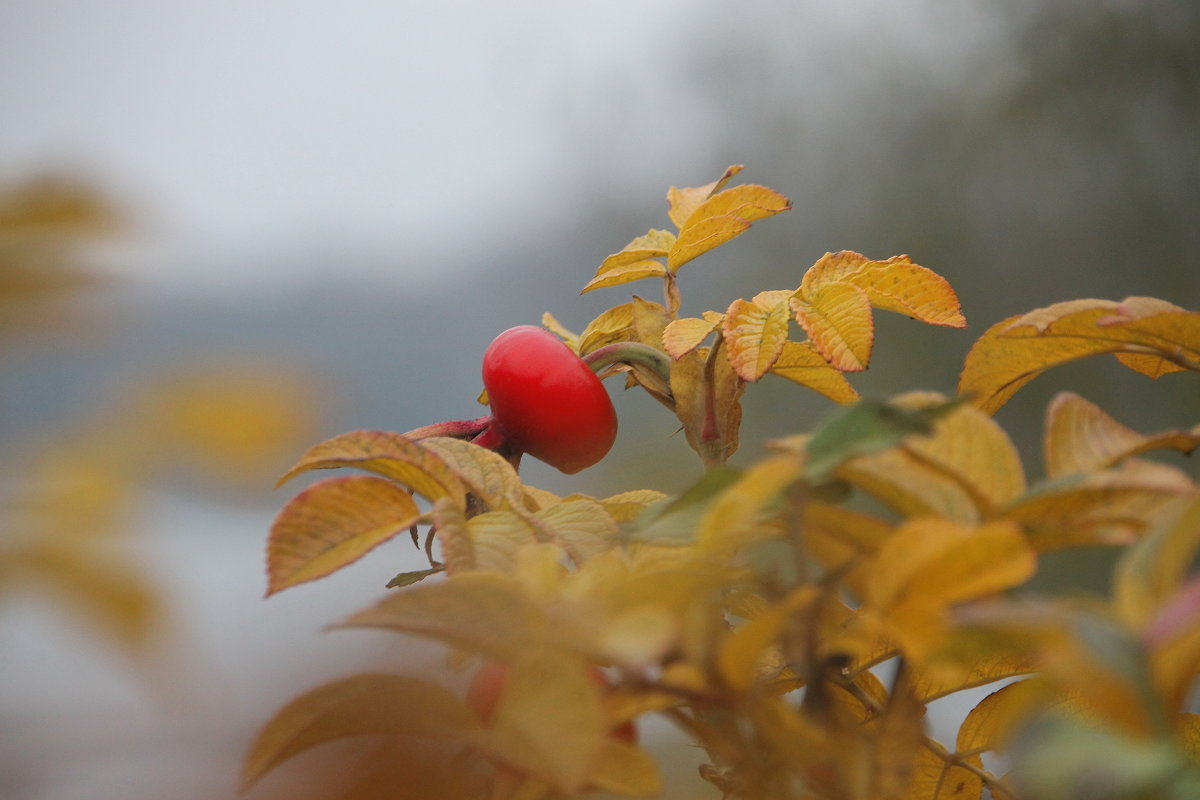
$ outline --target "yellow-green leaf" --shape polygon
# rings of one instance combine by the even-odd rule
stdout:
[[[561,339],[574,351],[578,354],[579,348],[579,336],[568,329],[555,317],[550,312],[544,312],[541,319],[542,326],[553,333]],[[482,404],[486,404],[486,400],[484,400]]]
[[[605,739],[596,764],[589,771],[588,782],[601,790],[628,797],[656,797],[662,793],[662,779],[655,760],[644,751],[611,735]]]
[[[704,318],[682,318],[671,321],[664,330],[662,344],[667,353],[677,360],[700,346],[707,337],[721,326],[724,316],[707,311]]]
[[[1200,444],[1200,425],[1190,430],[1173,430],[1150,436],[1144,436],[1119,423],[1094,404],[1071,392],[1062,392],[1054,397],[1047,409],[1044,446],[1047,477],[1055,477],[1107,468],[1122,460],[1149,450],[1166,447],[1188,454]]]
[[[676,272],[681,266],[703,254],[736,237],[751,227],[751,223],[743,218],[732,215],[722,215],[690,222],[680,231],[680,235],[668,254],[667,267],[672,272]]]
[[[1023,386],[1049,368],[1089,356],[1105,353],[1128,353],[1160,357],[1190,369],[1200,370],[1200,313],[1187,311],[1153,298],[1130,297],[1120,303],[1103,300],[1079,300],[1063,302],[997,323],[979,338],[968,353],[959,381],[959,393],[973,396],[973,402],[988,413],[993,413]]]
[[[289,587],[323,577],[357,560],[374,548],[415,524],[421,513],[407,490],[387,480],[372,476],[355,475],[326,479],[304,490],[284,507],[272,525],[267,547],[268,595]]]
[[[279,710],[257,735],[244,760],[241,774],[244,791],[276,766],[315,746],[346,737],[374,734],[389,734],[446,739],[468,743],[482,738],[479,723],[462,701],[446,689],[427,680],[378,673],[360,675],[331,682],[304,693]]]
[[[696,533],[697,546],[704,551],[712,553],[724,553],[745,545],[764,532],[759,523],[766,506],[788,486],[796,481],[802,474],[802,460],[790,454],[781,454],[761,460],[749,468],[731,485],[720,494],[701,518]]]
[[[765,309],[755,303],[740,299],[733,302],[727,311],[723,324],[723,333],[729,359],[735,370],[742,379],[751,382],[757,381],[772,367],[782,351],[787,338],[790,312],[787,302],[781,302],[769,309]]]
[[[699,206],[712,195],[722,190],[732,177],[739,173],[744,167],[740,165],[730,165],[719,179],[703,186],[683,188],[670,187],[667,194],[668,206],[668,215],[677,228],[681,228]]]
[[[860,371],[865,369],[869,361],[874,339],[873,318],[869,298],[863,290],[852,284],[843,282],[834,282],[820,285],[816,290],[806,294],[804,298],[792,297],[791,308],[799,324],[803,327],[815,349],[834,367],[843,371]]]
[[[769,373],[807,387],[840,404],[849,404],[859,399],[859,395],[846,379],[841,371],[835,368],[808,342],[799,343],[790,341],[785,341],[777,358],[770,368]]]
[[[391,431],[371,431],[361,430],[342,434],[312,447],[301,458],[278,482],[281,484],[296,475],[309,470],[345,467],[354,467],[375,473],[408,486],[431,501],[446,496],[460,504],[464,501],[465,491],[461,483],[446,463],[426,446],[428,439],[419,444]]]

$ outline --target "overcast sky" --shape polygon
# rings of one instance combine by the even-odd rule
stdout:
[[[226,278],[221,269],[237,269],[245,280],[244,256],[259,256],[285,242],[373,252],[427,246],[453,225],[485,236],[511,212],[514,193],[535,190],[573,157],[561,125],[577,93],[604,81],[606,75],[642,72],[686,2],[619,0],[598,5],[517,0],[510,2],[298,2],[269,0],[192,3],[151,0],[11,0],[0,4],[0,179],[18,179],[35,169],[77,168],[118,191],[159,247],[132,267],[178,274],[202,269],[197,278]],[[297,268],[260,260],[254,271]]]

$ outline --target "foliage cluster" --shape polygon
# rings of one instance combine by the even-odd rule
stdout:
[[[1189,452],[1200,443],[1200,426],[1145,435],[1124,426],[1078,394],[1059,393],[1045,411],[1044,476],[1031,480],[1011,439],[990,415],[1025,384],[1053,366],[1101,353],[1150,378],[1200,369],[1200,314],[1151,298],[1069,301],[1001,321],[976,340],[963,367],[956,397],[915,391],[885,400],[861,400],[844,375],[867,367],[874,340],[873,309],[891,310],[934,325],[965,327],[957,296],[946,280],[902,255],[877,261],[853,252],[826,253],[792,289],[766,291],[696,317],[680,317],[680,267],[790,206],[786,197],[761,185],[728,186],[738,166],[710,184],[667,193],[673,231],[652,229],[603,261],[584,292],[651,278],[663,282],[663,303],[635,297],[601,314],[576,335],[548,314],[542,322],[585,359],[606,348],[632,357],[603,362],[602,372],[645,390],[675,415],[705,470],[679,497],[637,488],[611,497],[559,496],[527,484],[505,457],[461,438],[360,430],[317,444],[285,476],[345,466],[362,472],[317,481],[286,504],[271,530],[268,545],[269,594],[326,576],[407,530],[429,554],[429,568],[396,576],[389,596],[342,621],[339,627],[376,628],[440,640],[458,667],[480,659],[505,665],[509,676],[494,712],[485,722],[453,690],[433,681],[385,673],[358,675],[321,686],[288,703],[260,732],[244,762],[247,786],[295,755],[332,740],[375,734],[346,797],[554,798],[601,790],[628,796],[653,796],[663,789],[655,759],[634,741],[610,735],[615,726],[654,713],[668,720],[708,754],[701,775],[728,798],[946,799],[955,798],[1195,797],[1200,791],[1200,716],[1186,710],[1200,659],[1200,580],[1190,569],[1200,547],[1200,490],[1185,470],[1143,456],[1156,449]],[[738,446],[742,392],[769,374],[793,381],[847,406],[814,431],[769,442],[767,455],[739,469],[725,463]],[[1040,598],[1022,590],[1046,552],[1077,547],[1120,548],[1110,598]],[[931,701],[983,686],[995,688],[967,714],[953,743],[931,739],[924,720]],[[868,511],[846,501],[871,497]],[[591,678],[600,666],[608,687]]]

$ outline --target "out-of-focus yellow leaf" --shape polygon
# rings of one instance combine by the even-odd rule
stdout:
[[[667,267],[672,272],[676,272],[683,265],[739,235],[751,227],[751,223],[743,218],[732,215],[721,215],[688,222],[680,232],[679,237],[668,254]]]
[[[1179,744],[1184,753],[1194,762],[1200,762],[1200,714],[1190,713],[1182,713],[1177,716],[1176,722]]]
[[[935,668],[919,671],[914,678],[914,690],[917,696],[924,704],[956,692],[989,684],[1003,679],[1032,673],[1036,667],[1036,659],[1026,652],[1006,652],[988,652],[953,663],[949,661],[939,662]]]
[[[387,734],[434,738],[469,743],[483,739],[480,725],[462,701],[446,689],[428,681],[395,675],[372,673],[334,681],[308,691],[281,708],[257,735],[244,759],[241,775],[243,792],[272,769],[295,756],[320,744],[347,737],[371,734]]]
[[[905,516],[918,516],[931,514],[966,522],[979,520],[978,505],[961,483],[935,466],[925,463],[903,448],[893,449],[856,457],[842,464],[834,473],[838,477],[862,489]]]
[[[740,165],[730,165],[719,179],[703,186],[683,188],[670,187],[667,194],[668,206],[668,215],[677,228],[682,228],[698,207],[711,196],[719,192],[727,185],[731,178],[740,172],[744,167]]]
[[[959,393],[972,396],[973,402],[986,412],[993,413],[1023,386],[1049,368],[1085,357],[1105,353],[1126,353],[1163,358],[1190,369],[1200,369],[1200,313],[1186,311],[1163,301],[1150,298],[1129,297],[1120,303],[1103,300],[1078,300],[1059,303],[1002,321],[993,326],[979,338],[968,353],[959,381]]]
[[[682,233],[693,223],[710,218],[728,215],[735,216],[751,222],[789,210],[792,203],[785,196],[764,186],[749,184],[744,184],[715,193],[697,207],[680,228]]]
[[[921,747],[915,754],[915,762],[907,793],[903,795],[904,800],[981,800],[983,789],[983,781],[978,775],[963,767],[951,764],[927,748]],[[978,768],[982,765],[978,758],[966,757],[967,762]]]
[[[599,500],[611,517],[617,522],[630,522],[646,509],[649,505],[666,499],[667,495],[656,490],[642,489],[622,493]]]
[[[372,472],[408,486],[418,493],[431,500],[448,497],[460,504],[464,503],[465,491],[463,485],[450,466],[440,457],[435,440],[428,439],[419,444],[391,431],[373,431],[361,430],[338,435],[309,449],[291,469],[279,480],[278,485],[301,473],[315,469],[354,467]]]
[[[298,377],[260,365],[227,363],[193,368],[148,385],[132,402],[138,421],[136,436],[149,445],[159,465],[189,466],[207,478],[233,484],[268,479],[315,428],[316,410],[307,385]]]
[[[619,285],[650,277],[663,277],[667,271],[663,263],[653,259],[647,259],[610,267],[601,267],[596,276],[587,283],[580,292],[582,294],[597,289]]]
[[[989,516],[993,510],[1014,500],[1026,490],[1026,482],[1020,456],[1010,438],[989,416],[970,406],[961,405],[934,421],[930,436],[908,438],[901,446],[920,461],[933,467],[963,486],[977,506],[981,516]],[[930,392],[911,392],[892,399],[898,405],[915,409],[947,402],[943,395]]]
[[[874,339],[873,319],[869,297],[862,289],[850,283],[833,282],[821,285],[803,297],[793,297],[791,307],[797,321],[804,329],[815,349],[834,367],[843,371],[862,371],[869,361]]]
[[[701,519],[696,532],[697,547],[703,552],[714,554],[730,552],[748,544],[756,538],[767,533],[760,524],[766,506],[788,486],[801,477],[803,465],[801,460],[789,454],[781,454],[763,459],[752,466],[736,481],[720,494]]]
[[[1146,627],[1142,638],[1150,649],[1150,661],[1155,684],[1166,708],[1178,709],[1184,706],[1200,669],[1200,579],[1193,578],[1168,600]]]
[[[714,312],[706,312],[704,318],[682,318],[671,321],[664,330],[662,344],[667,353],[677,360],[700,346],[707,337],[721,326],[724,317]]]
[[[498,510],[510,505],[520,505],[522,496],[522,484],[515,470],[504,458],[495,452],[463,440],[447,437],[433,437],[422,440],[421,446],[438,457],[471,493],[481,499],[490,509]]]
[[[562,791],[570,793],[580,789],[601,757],[607,732],[607,723],[598,687],[588,674],[590,665],[581,658],[555,649],[524,652],[509,662],[509,674],[500,697],[485,747],[494,755],[522,772],[549,782]]]
[[[744,381],[755,382],[770,370],[782,351],[788,335],[790,310],[786,302],[781,302],[769,309],[765,309],[755,303],[739,299],[732,303],[726,313],[723,325],[723,333],[729,358],[735,370]]]
[[[761,663],[770,646],[776,642],[783,626],[793,614],[802,613],[821,599],[821,591],[812,585],[801,585],[780,602],[770,607],[763,613],[741,625],[720,642],[717,654],[717,668],[724,682],[736,691],[746,692],[762,675]]]
[[[1178,498],[1192,494],[1197,487],[1182,471],[1166,465],[1142,460],[1130,460],[1104,471],[1067,476],[1036,486],[1001,512],[1004,517],[1023,524],[1032,544],[1040,551],[1089,544],[1126,544],[1161,519],[1164,511]]]
[[[770,373],[810,388],[840,404],[849,404],[859,399],[859,395],[845,378],[841,371],[835,368],[817,352],[810,342],[799,342],[785,341],[777,358],[770,368]]]
[[[537,541],[528,523],[519,515],[510,511],[494,511],[472,516],[466,523],[474,561],[472,568],[507,573],[514,572],[518,552],[524,547]]]
[[[1139,630],[1148,624],[1155,614],[1181,586],[1200,546],[1200,499],[1192,499],[1184,502],[1175,514],[1154,531],[1123,551],[1113,573],[1113,602],[1120,617],[1131,629]]]
[[[446,580],[424,582],[392,593],[372,607],[356,613],[337,626],[344,627],[382,628],[432,638],[455,647],[484,654],[502,661],[510,661],[523,652],[533,652],[558,644],[542,612],[527,596],[516,578],[493,572],[468,572]]]
[[[610,736],[606,738],[600,751],[598,762],[591,769],[588,776],[588,783],[601,790],[629,797],[655,797],[662,793],[662,779],[655,761],[650,755],[635,746]]]
[[[1053,478],[1077,472],[1085,472],[1107,468],[1121,460],[1157,448],[1171,448],[1187,454],[1200,445],[1200,425],[1192,429],[1167,431],[1151,436],[1144,436],[1119,423],[1094,404],[1071,392],[1061,392],[1053,398],[1047,409],[1044,443],[1047,476]]]
[[[866,594],[863,605],[880,612],[903,636],[906,645],[920,655],[925,647],[943,634],[946,623],[945,609],[953,604],[987,596],[1021,584],[1032,576],[1037,566],[1036,554],[1018,528],[1010,522],[1001,521],[972,526],[943,519],[926,517],[909,520],[902,524],[881,548],[864,581]]]
[[[448,575],[453,575],[476,568],[476,557],[474,545],[467,529],[467,520],[464,510],[447,499],[443,498],[435,502],[432,512],[433,529],[441,547],[442,560],[445,571]]]
[[[323,480],[302,491],[284,507],[272,525],[267,547],[268,596],[286,588],[323,577],[357,560],[374,548],[415,524],[421,514],[408,491],[395,483],[373,476],[354,475]]]
[[[577,565],[581,565],[591,557],[612,547],[617,536],[617,526],[602,504],[591,498],[579,498],[561,502],[538,511],[531,522],[539,532],[564,550]]]
[[[805,550],[831,573],[840,573],[846,585],[858,597],[862,598],[864,590],[861,576],[864,564],[877,553],[893,530],[893,526],[885,521],[859,511],[819,501],[810,501],[804,505],[803,532]]]

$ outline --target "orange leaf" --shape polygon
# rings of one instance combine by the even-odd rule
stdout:
[[[930,324],[961,328],[966,324],[957,295],[946,280],[931,270],[913,263],[907,256],[900,255],[884,261],[871,261],[845,279],[866,291],[873,306],[906,315]]]
[[[668,206],[668,215],[677,228],[681,228],[699,205],[716,193],[721,191],[731,178],[740,172],[744,168],[741,164],[728,167],[719,179],[703,186],[684,188],[670,187],[667,194]]]
[[[841,371],[837,370],[817,352],[810,342],[799,343],[790,341],[785,341],[778,357],[770,368],[770,373],[805,386],[840,404],[852,403],[859,399],[859,395],[846,379]]]
[[[674,320],[667,325],[664,331],[662,344],[667,353],[676,360],[697,347],[714,331],[722,324],[724,316],[713,312],[705,312],[704,318],[683,318]]]
[[[342,434],[312,447],[301,458],[277,483],[281,484],[297,474],[314,469],[353,467],[370,471],[406,485],[432,501],[445,496],[460,504],[464,502],[465,489],[446,463],[426,447],[391,431],[371,431],[361,430]]]
[[[816,350],[834,367],[842,371],[860,371],[865,369],[870,357],[874,337],[873,320],[869,298],[865,291],[850,283],[834,282],[822,285],[803,299],[794,296],[791,303],[797,322],[803,327]]]
[[[374,548],[415,524],[421,514],[408,491],[395,483],[372,476],[353,475],[323,480],[302,491],[284,507],[272,525],[268,541],[268,596],[286,588],[323,577],[357,560]]]
[[[1072,392],[1062,392],[1055,396],[1048,407],[1044,441],[1047,477],[1052,477],[1107,468],[1122,460],[1149,450],[1166,447],[1188,454],[1200,444],[1200,427],[1187,431],[1180,430],[1168,431],[1152,436],[1141,435],[1116,421],[1097,406]]]
[[[1165,359],[1189,369],[1200,370],[1200,313],[1187,311],[1153,298],[1130,297],[1120,303],[1092,299],[1063,302],[1002,321],[984,333],[968,353],[959,381],[959,393],[973,395],[973,402],[989,413],[996,411],[1023,386],[1049,368],[1089,356],[1105,353],[1128,353]],[[1145,359],[1139,359],[1135,364],[1144,365]]]
[[[301,695],[282,708],[257,735],[245,758],[242,769],[243,792],[276,766],[315,746],[339,739],[370,734],[397,734],[424,738],[431,737],[469,742],[481,738],[480,725],[465,704],[445,688],[425,680],[386,674],[365,674],[324,684]]]
[[[670,272],[675,272],[684,264],[739,235],[751,227],[751,223],[743,218],[732,215],[722,215],[689,222],[685,228],[681,229],[679,237],[668,254],[667,265]]]
[[[723,325],[723,332],[729,359],[735,370],[743,380],[755,382],[768,372],[779,356],[787,339],[790,313],[786,302],[780,302],[770,309],[765,309],[755,303],[739,299],[730,304]]]

